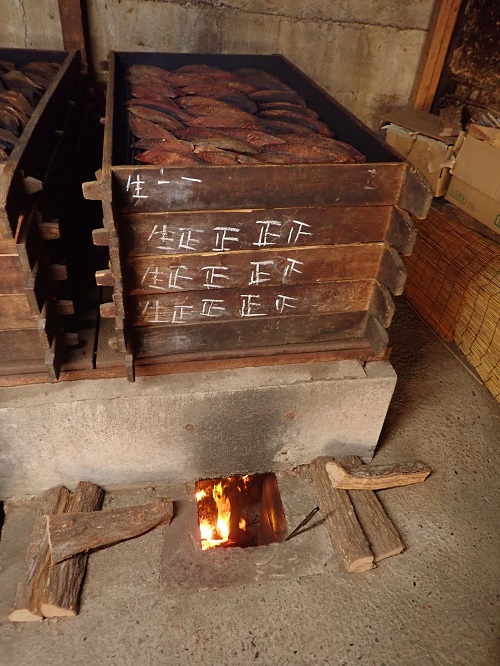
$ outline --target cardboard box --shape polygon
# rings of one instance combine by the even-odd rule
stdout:
[[[489,228],[500,234],[500,148],[494,146],[487,141],[480,140],[468,134],[459,150],[454,164],[452,168],[452,178],[445,198]]]
[[[442,136],[443,129],[439,117],[432,114],[410,110],[394,112],[384,117],[381,129],[385,129],[387,143],[396,150],[427,179],[435,197],[439,197],[445,194],[451,177],[449,166],[445,165],[454,155],[457,136]]]

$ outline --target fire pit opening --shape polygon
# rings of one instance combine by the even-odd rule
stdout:
[[[202,551],[203,550],[219,547],[254,547],[284,541],[286,534],[287,526],[276,477],[271,473],[259,474],[200,480],[196,482],[196,494]]]

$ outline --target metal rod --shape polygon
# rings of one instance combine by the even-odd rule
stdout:
[[[319,505],[318,507],[317,505],[301,522],[288,536],[285,540],[286,541],[287,541],[295,536],[314,516],[320,509]]]

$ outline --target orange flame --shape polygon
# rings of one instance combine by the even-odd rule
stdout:
[[[222,487],[222,481],[213,486],[212,495],[216,503],[217,511],[217,517],[216,524],[212,525],[209,519],[205,518],[200,520],[200,530],[202,550],[212,548],[228,542],[229,538],[230,510],[230,502]],[[196,492],[197,500],[207,497],[207,493],[204,490]]]

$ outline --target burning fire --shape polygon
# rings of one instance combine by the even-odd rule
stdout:
[[[231,504],[229,490],[241,492],[248,485],[249,475],[242,477],[231,477],[214,484],[212,487],[205,485],[205,489],[197,489],[196,496],[199,507],[200,521],[199,519],[202,550],[230,544],[235,542],[230,538],[231,524]],[[238,526],[241,531],[245,531],[247,527],[246,519],[242,517],[238,522]]]
[[[217,519],[214,526],[208,518],[204,518],[200,520],[200,529],[202,548],[204,550],[215,547],[228,542],[229,538],[229,528],[231,511],[229,498],[225,494],[221,482],[213,486],[212,495],[217,508]],[[206,491],[202,490],[195,493],[198,501],[207,497]]]

